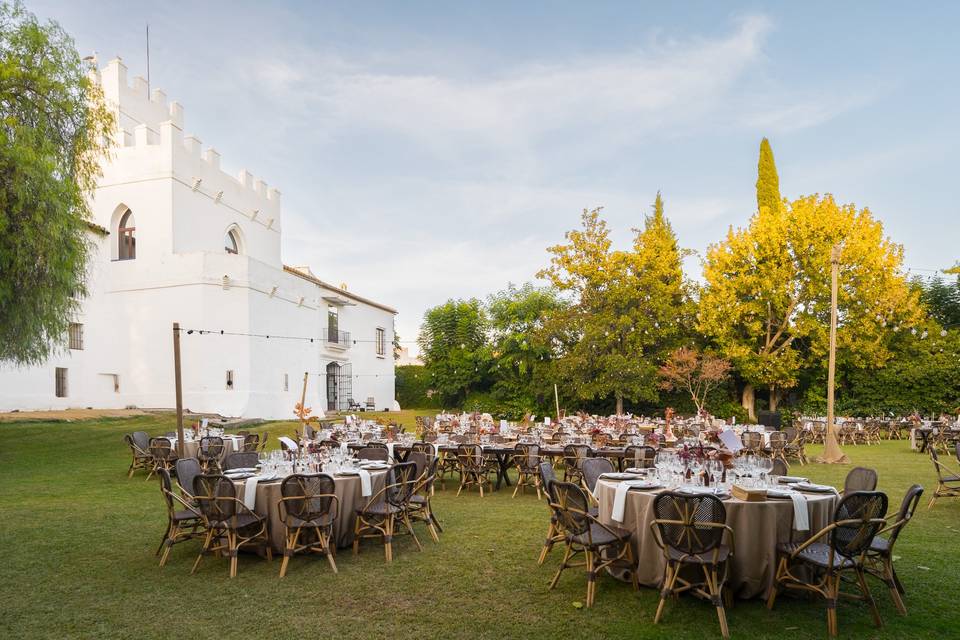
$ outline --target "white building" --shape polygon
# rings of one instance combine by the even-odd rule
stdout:
[[[243,169],[236,177],[221,171],[219,154],[212,148],[201,150],[201,140],[183,133],[183,108],[155,89],[149,97],[146,82],[137,76],[130,87],[123,62],[114,59],[97,75],[118,122],[114,143],[92,202],[94,254],[91,261],[88,296],[71,332],[70,349],[35,368],[0,367],[0,410],[74,408],[175,407],[172,325],[178,321],[181,327],[183,406],[192,411],[243,417],[290,418],[300,396],[304,373],[309,373],[306,404],[315,410],[347,409],[351,400],[381,410],[394,408],[394,309],[320,280],[306,268],[293,268],[281,263],[281,193]]]

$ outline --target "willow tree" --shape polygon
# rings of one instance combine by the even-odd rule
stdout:
[[[773,211],[765,207],[755,213],[746,229],[730,229],[724,240],[708,248],[704,269],[705,285],[700,296],[699,329],[710,337],[748,383],[780,389],[796,386],[802,368],[822,368],[828,354],[830,313],[830,256],[833,245],[840,244],[838,363],[857,368],[880,366],[891,356],[890,341],[894,331],[911,327],[923,319],[918,292],[910,287],[902,271],[903,249],[884,236],[882,225],[868,210],[836,203],[832,196],[813,195],[788,203]],[[775,410],[777,393],[771,394],[771,410]]]
[[[598,209],[582,212],[582,229],[566,233],[567,243],[550,247],[551,265],[538,274],[571,299],[571,306],[553,313],[547,328],[553,338],[555,350],[554,371],[568,394],[582,400],[615,399],[617,414],[622,413],[624,400],[656,402],[658,395],[658,365],[667,353],[679,343],[686,298],[681,266],[681,253],[672,230],[663,213],[662,199],[658,195],[653,214],[646,217],[644,228],[636,230],[632,250],[627,251],[613,250],[609,230]]]
[[[54,22],[42,24],[19,4],[0,4],[0,359],[21,363],[39,363],[60,347],[85,289],[89,248],[86,236],[90,214],[88,198],[95,186],[106,139],[113,121],[97,85],[90,81],[70,37]]]

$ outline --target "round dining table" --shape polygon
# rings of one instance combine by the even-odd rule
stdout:
[[[337,515],[333,529],[333,539],[339,548],[348,547],[353,544],[356,513],[357,509],[364,506],[371,497],[377,495],[385,486],[387,470],[370,471],[371,496],[362,496],[362,482],[358,475],[334,474],[335,492],[339,502]],[[272,549],[276,552],[282,552],[285,545],[285,527],[280,515],[281,485],[283,478],[270,479],[257,482],[255,506],[253,510],[256,514],[266,518],[268,531]],[[234,480],[238,499],[244,500],[246,488],[246,479]]]
[[[804,493],[810,528],[804,531],[794,531],[794,502],[790,499],[767,499],[763,501],[749,502],[732,497],[722,499],[726,508],[726,524],[733,530],[735,553],[730,560],[727,585],[737,597],[745,599],[766,596],[773,583],[777,566],[777,544],[783,542],[802,542],[825,527],[832,519],[837,499],[835,493]],[[627,491],[622,522],[614,521],[612,515],[617,480],[599,479],[595,492],[599,505],[599,520],[606,525],[624,528],[630,531],[639,583],[651,587],[659,587],[664,573],[665,563],[663,552],[656,543],[650,524],[655,520],[653,508],[655,497],[666,489],[641,490],[633,488]]]

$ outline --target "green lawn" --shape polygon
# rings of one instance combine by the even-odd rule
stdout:
[[[510,492],[456,497],[451,489],[436,494],[435,507],[445,529],[438,546],[423,535],[425,550],[419,554],[407,538],[396,543],[394,564],[385,566],[381,546],[365,545],[357,559],[341,551],[335,576],[323,558],[294,558],[286,579],[278,579],[279,564],[251,556],[241,557],[239,577],[230,581],[226,561],[207,558],[196,576],[188,575],[197,547],[193,542],[176,546],[166,569],[158,570],[153,553],[163,531],[165,515],[156,481],[126,478],[128,455],[120,435],[137,429],[157,433],[171,429],[171,417],[152,416],[129,419],[66,423],[13,423],[0,425],[0,549],[0,637],[195,638],[368,638],[377,637],[454,638],[720,638],[714,612],[707,604],[689,597],[668,605],[665,621],[656,627],[651,624],[658,594],[650,588],[637,593],[609,577],[601,580],[594,609],[574,607],[585,595],[583,575],[569,570],[554,592],[546,589],[559,555],[556,550],[543,568],[535,564],[546,526],[547,508],[530,495],[511,499]],[[898,569],[907,590],[908,617],[898,617],[881,584],[872,582],[886,626],[876,632],[865,606],[842,602],[839,613],[842,638],[945,638],[960,635],[960,613],[956,608],[957,566],[960,549],[960,501],[943,500],[930,512],[925,501],[898,544]],[[826,634],[824,603],[783,596],[772,613],[756,601],[740,602],[728,613],[732,635],[741,638],[824,638]],[[912,453],[903,441],[846,449],[854,463],[879,468],[881,489],[887,491],[895,508],[907,486],[916,481],[930,489],[935,479],[928,458]],[[810,466],[802,472],[816,481],[839,484],[849,467]],[[272,435],[292,434],[292,422],[269,425]],[[403,423],[412,425],[414,412],[404,412]]]

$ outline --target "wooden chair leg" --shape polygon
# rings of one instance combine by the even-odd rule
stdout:
[[[212,540],[214,531],[210,528],[207,532],[204,542],[199,553],[191,570],[191,575],[194,574],[202,559],[204,555],[204,553],[208,551],[210,544]]]
[[[392,561],[392,541],[394,530],[394,519],[393,515],[389,515],[385,520],[384,525],[385,531],[384,540],[385,556],[386,562],[391,563]]]
[[[863,596],[871,610],[876,628],[882,628],[883,622],[875,600],[870,591],[865,576],[864,572],[861,568],[857,570],[857,580]],[[891,590],[896,593],[895,585]]]
[[[283,559],[281,565],[279,577],[282,578],[285,576],[290,558],[294,552],[301,529],[297,527],[292,534],[288,530],[286,538],[286,547],[284,551]]]
[[[554,589],[558,581],[563,570],[567,567],[567,563],[571,555],[572,551],[572,547],[568,544],[566,547],[565,554],[560,566],[550,584],[549,589]]]
[[[594,570],[594,554],[589,548],[585,551],[586,565],[585,567],[587,575],[587,589],[586,604],[587,608],[592,607],[593,601],[596,578]]]
[[[665,606],[667,597],[672,594],[673,589],[679,569],[672,566],[669,562],[665,569],[665,573],[663,582],[661,586],[661,591],[660,598],[654,619],[654,624],[659,623]]]
[[[549,552],[552,550],[554,543],[553,539],[556,535],[556,528],[555,523],[551,520],[545,541],[538,560],[538,566],[542,566]]]
[[[828,634],[832,637],[838,636],[837,610],[839,591],[839,576],[828,576],[827,581],[827,612]]]

